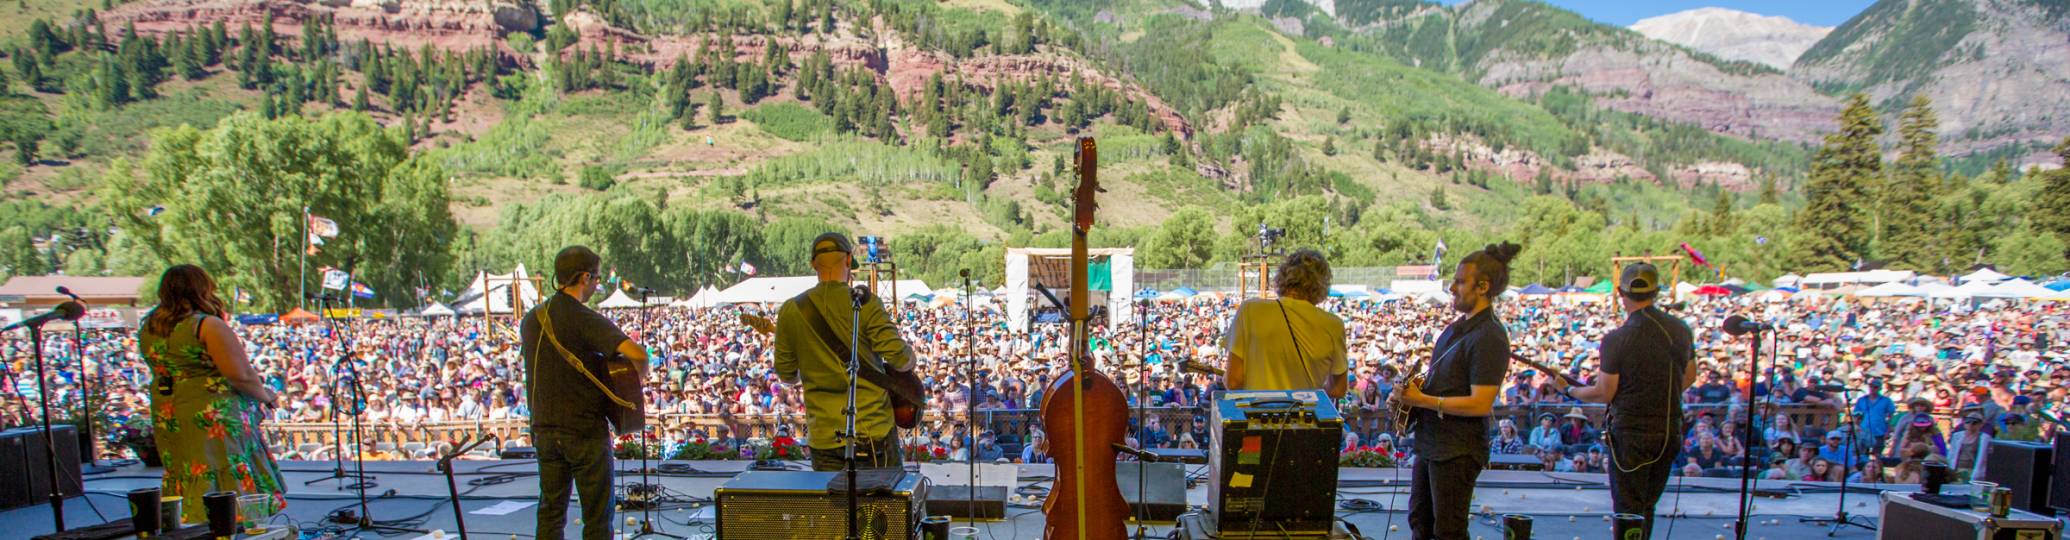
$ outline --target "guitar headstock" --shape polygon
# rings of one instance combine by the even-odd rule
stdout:
[[[768,318],[743,312],[737,316],[741,323],[765,335],[772,335],[776,329],[774,325]]]
[[[1092,226],[1097,205],[1096,193],[1105,191],[1099,187],[1096,174],[1098,160],[1096,141],[1091,137],[1079,137],[1077,141],[1076,157],[1077,161],[1079,181],[1073,195],[1075,210],[1074,226],[1081,231],[1089,231]]]

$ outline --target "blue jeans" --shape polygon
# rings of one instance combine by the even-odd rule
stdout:
[[[581,498],[582,539],[587,540],[607,540],[611,537],[615,497],[612,491],[613,461],[609,437],[579,437],[546,432],[535,434],[540,480],[540,506],[537,516],[536,539],[541,540],[559,540],[563,538],[571,483]]]

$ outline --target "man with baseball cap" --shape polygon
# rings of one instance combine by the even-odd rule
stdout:
[[[1682,394],[1695,382],[1693,331],[1682,320],[1654,306],[1662,286],[1657,268],[1648,263],[1635,263],[1624,267],[1617,282],[1617,296],[1628,317],[1624,324],[1606,334],[1601,343],[1601,366],[1591,385],[1571,388],[1571,395],[1586,402],[1609,404],[1610,422],[1603,439],[1610,453],[1609,477],[1615,512],[1646,516],[1645,533],[1650,537],[1656,505],[1674,468],[1673,457],[1681,453],[1679,434],[1683,432]],[[1556,388],[1567,389],[1565,382],[1555,380]]]
[[[554,259],[556,292],[531,311],[520,324],[520,354],[526,363],[525,380],[531,432],[538,455],[540,505],[535,530],[541,539],[562,539],[571,489],[580,494],[582,539],[602,540],[611,536],[613,511],[611,438],[606,418],[609,409],[629,397],[606,393],[600,378],[607,376],[604,363],[597,360],[616,353],[633,364],[644,381],[648,364],[646,348],[629,337],[610,320],[585,305],[602,286],[601,258],[589,248],[577,245],[564,248]]]
[[[810,265],[820,280],[817,286],[784,303],[778,313],[774,342],[775,372],[785,384],[803,384],[812,466],[817,471],[843,470],[848,397],[848,350],[860,355],[859,369],[910,372],[916,367],[916,357],[880,301],[866,293],[855,312],[850,312],[856,301],[849,286],[856,265],[853,244],[841,233],[830,232],[819,235],[811,244]],[[855,386],[855,449],[858,468],[894,468],[903,465],[888,391],[859,376]],[[858,318],[860,327],[856,344],[848,343]]]

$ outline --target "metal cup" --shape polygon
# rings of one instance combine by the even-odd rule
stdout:
[[[1990,510],[1990,498],[1992,491],[1999,487],[1997,483],[1982,481],[1970,481],[1971,488],[1969,498],[1972,511],[1985,512]]]
[[[160,516],[160,531],[174,531],[183,527],[183,497],[177,495],[161,497],[159,506]]]
[[[923,519],[920,523],[923,540],[949,540],[949,532],[950,518],[946,516],[930,516]]]
[[[217,491],[204,494],[203,501],[211,534],[217,536],[228,536],[236,534],[236,505],[237,493],[230,491]]]
[[[1613,516],[1614,526],[1614,538],[1620,540],[1645,540],[1647,536],[1645,530],[1646,517],[1636,514],[1620,513]]]
[[[1533,520],[1530,516],[1522,514],[1503,514],[1502,519],[1505,540],[1530,540],[1532,536],[1532,530]]]
[[[2012,506],[2013,493],[2011,489],[2003,487],[1999,487],[1992,490],[1990,494],[1990,504],[1989,504],[1991,515],[1998,517],[2004,517],[2008,516]]]
[[[133,532],[148,534],[155,534],[160,531],[161,523],[160,505],[161,495],[160,489],[155,487],[137,489],[129,491],[127,496],[132,520]]]

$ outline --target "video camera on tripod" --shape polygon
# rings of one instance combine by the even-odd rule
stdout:
[[[1260,245],[1260,253],[1270,253],[1272,246],[1286,235],[1286,228],[1272,228],[1261,222],[1258,231],[1258,237]]]

